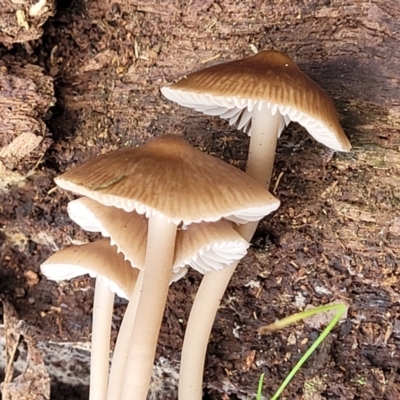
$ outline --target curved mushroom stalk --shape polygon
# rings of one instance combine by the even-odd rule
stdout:
[[[183,400],[187,399],[196,400],[202,400],[202,389],[204,365],[207,347],[211,330],[222,298],[233,273],[239,261],[219,271],[208,272],[203,278],[191,310],[186,328],[182,350],[180,371],[179,376],[179,399]]]
[[[122,388],[127,359],[127,355],[134,326],[143,280],[143,271],[140,271],[138,277],[133,293],[130,298],[126,312],[121,324],[113,354],[111,367],[109,377],[107,395],[107,400],[119,399]]]
[[[127,358],[120,400],[142,400],[146,399],[151,378],[157,343],[172,273],[172,269],[177,226],[167,218],[157,213],[149,218],[148,234],[145,264],[143,270],[143,281],[137,311],[128,305],[124,318],[131,319],[131,311],[135,321]]]
[[[236,268],[240,261],[239,260],[221,270],[210,272],[204,275],[194,301],[189,317],[185,333],[182,350],[180,371],[179,376],[179,399],[184,400],[188,399],[195,400],[202,400],[202,390],[203,376],[206,352],[209,339],[212,328],[219,306],[227,287]],[[246,241],[250,241],[257,227],[258,221],[239,226],[236,230],[241,234]]]

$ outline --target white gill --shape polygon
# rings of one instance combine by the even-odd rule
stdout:
[[[244,132],[251,136],[251,112],[256,105],[260,111],[263,102],[265,103],[273,116],[277,111],[282,115],[283,119],[280,125],[280,134],[286,125],[293,121],[298,123],[304,127],[315,139],[333,150],[342,151],[343,147],[336,137],[335,133],[320,121],[289,106],[276,104],[263,101],[258,101],[235,97],[229,97],[215,96],[208,94],[201,94],[173,89],[169,87],[164,87],[160,90],[165,97],[185,107],[192,108],[207,115],[219,116],[224,119],[228,120],[230,125],[237,125],[238,129],[243,129]]]
[[[231,241],[227,241],[217,242],[206,246],[199,250],[194,257],[183,260],[177,265],[174,266],[174,274],[184,265],[188,265],[202,274],[212,271],[220,270],[226,267],[235,261],[242,259],[246,255],[249,244],[244,240],[235,240]]]

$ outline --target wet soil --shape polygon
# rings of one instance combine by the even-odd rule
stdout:
[[[316,338],[319,331],[303,323],[263,337],[257,335],[258,327],[312,306],[341,301],[349,305],[348,316],[301,369],[281,397],[287,399],[400,399],[400,287],[400,175],[399,100],[392,91],[399,77],[391,65],[378,66],[376,59],[382,56],[376,42],[392,48],[400,33],[386,6],[358,2],[292,2],[277,2],[151,1],[114,3],[91,1],[58,2],[58,13],[45,24],[43,38],[29,48],[19,45],[0,51],[16,60],[41,66],[54,80],[56,103],[47,119],[47,144],[40,157],[25,156],[13,170],[26,178],[12,184],[0,193],[1,253],[0,290],[15,306],[20,317],[36,330],[37,340],[61,342],[87,342],[90,338],[93,283],[88,277],[57,285],[40,276],[39,265],[55,250],[74,243],[95,239],[75,226],[67,216],[66,205],[75,196],[55,188],[53,178],[67,169],[98,154],[122,147],[144,143],[148,138],[168,133],[180,134],[196,147],[243,169],[247,155],[248,137],[222,121],[181,108],[160,97],[159,88],[192,70],[214,63],[252,54],[253,49],[274,48],[288,52],[334,99],[344,128],[354,147],[349,154],[334,154],[312,140],[302,128],[292,123],[283,133],[278,145],[272,189],[283,205],[260,224],[248,254],[239,267],[222,302],[210,340],[204,380],[204,399],[253,399],[260,374],[265,372],[264,396],[270,397],[296,362]],[[193,272],[171,287],[157,354],[174,362],[179,360],[185,326],[201,276]],[[52,383],[52,399],[86,399],[87,387]],[[116,302],[114,338],[125,304]],[[160,393],[159,399],[177,398],[174,394]],[[361,87],[369,87],[368,100]],[[380,42],[381,32],[391,32]],[[352,52],[357,58],[347,63]],[[355,64],[364,67],[354,72]]]

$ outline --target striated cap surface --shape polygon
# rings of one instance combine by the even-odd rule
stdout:
[[[148,216],[154,213],[162,214],[176,224],[182,223],[187,224],[204,221],[215,221],[224,217],[239,223],[260,219],[278,208],[279,202],[266,189],[240,170],[216,158],[196,150],[183,139],[174,135],[167,135],[153,140],[142,146],[134,148],[123,148],[108,154],[98,156],[81,165],[73,168],[54,180],[60,187],[91,198],[105,205],[124,209],[129,212],[134,210]]]
[[[277,112],[281,113],[287,125],[291,120],[297,122],[304,126],[315,139],[336,150],[347,151],[352,147],[341,126],[333,102],[324,90],[315,82],[300,70],[290,57],[278,51],[261,51],[255,55],[243,59],[215,65],[190,74],[170,86],[161,89],[162,93],[168,98],[184,106],[190,107],[210,115],[219,115],[251,133],[250,119],[253,108],[258,106],[260,102],[266,102],[273,115]]]

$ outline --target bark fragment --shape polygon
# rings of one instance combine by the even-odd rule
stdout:
[[[37,344],[30,331],[30,327],[23,321],[19,319],[14,307],[3,299],[4,324],[4,328],[6,339],[6,344],[7,364],[4,381],[1,385],[2,400],[50,400],[50,377],[41,355],[37,347]],[[26,362],[22,372],[16,377],[14,366],[22,339],[26,345]]]
[[[37,160],[49,144],[49,140],[42,141],[48,133],[44,120],[50,107],[55,104],[53,80],[44,74],[42,68],[28,64],[22,66],[11,61],[6,67],[4,61],[0,67],[0,113],[2,117],[0,121],[0,164],[0,187],[4,186],[1,182],[5,180],[7,173],[17,167],[22,159],[29,155]]]

